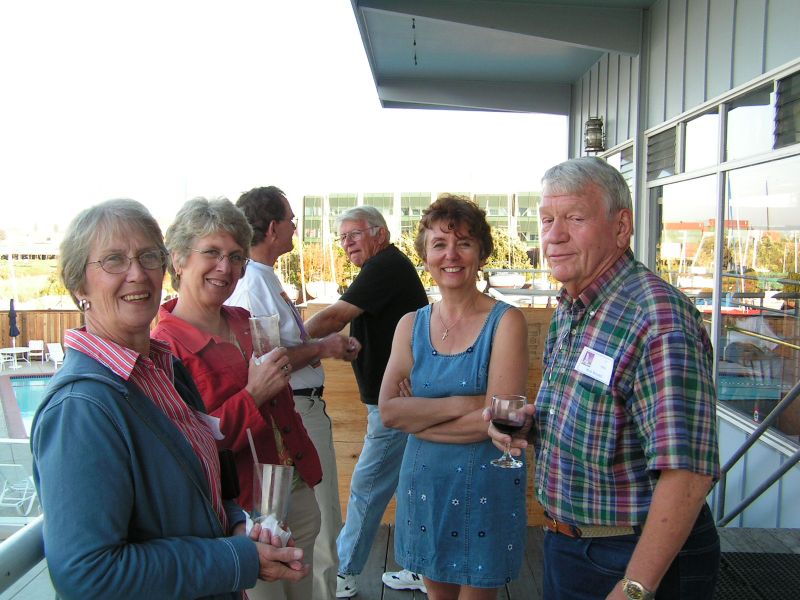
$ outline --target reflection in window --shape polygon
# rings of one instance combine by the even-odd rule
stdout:
[[[768,84],[730,103],[727,116],[726,159],[730,160],[754,155],[769,151],[773,148],[775,112],[773,105],[773,84]]]
[[[710,302],[710,294],[713,287],[713,267],[715,240],[716,186],[714,176],[700,178],[655,188],[660,225],[660,237],[657,247],[657,270],[663,278],[689,295]]]
[[[719,116],[716,111],[707,113],[691,120],[686,123],[685,144],[685,164],[684,171],[686,172],[717,164],[718,160]]]
[[[800,156],[785,159],[729,172],[726,206],[725,240],[722,312],[723,334],[718,390],[719,399],[757,421],[765,417],[798,379],[800,336],[798,301],[800,297],[800,194]],[[779,418],[778,428],[788,435],[800,435],[800,406],[794,404]]]

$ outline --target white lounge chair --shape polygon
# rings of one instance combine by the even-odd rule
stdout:
[[[28,346],[29,350],[28,355],[29,359],[36,358],[43,362],[45,361],[45,356],[44,349],[45,345],[43,340],[28,340]]]
[[[64,358],[64,353],[62,345],[57,342],[55,343],[47,343],[47,360],[53,362],[56,370],[63,362]]]
[[[31,513],[36,496],[35,486],[32,477],[27,475],[24,469],[21,465],[13,464],[0,464],[0,506],[5,507],[12,507],[16,509],[19,514],[27,516]]]

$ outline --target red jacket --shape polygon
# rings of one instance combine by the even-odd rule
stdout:
[[[171,300],[160,306],[158,323],[151,336],[169,343],[173,353],[179,358],[191,373],[209,413],[220,419],[220,427],[226,439],[216,442],[220,448],[229,448],[234,452],[241,491],[238,502],[247,510],[252,510],[253,461],[246,430],[250,427],[259,460],[264,463],[278,463],[278,455],[270,418],[274,418],[296,469],[302,479],[311,487],[322,481],[322,472],[317,452],[295,408],[291,387],[287,385],[284,392],[257,407],[253,398],[245,389],[248,379],[249,356],[253,355],[249,329],[249,313],[241,308],[225,306],[221,307],[230,328],[248,359],[246,360],[235,345],[200,330],[183,320],[170,314],[178,300]]]

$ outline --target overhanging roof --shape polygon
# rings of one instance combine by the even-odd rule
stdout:
[[[642,12],[656,0],[548,0],[351,0],[380,101],[384,107],[532,112],[568,115],[570,105],[570,88],[604,53],[609,51],[633,55],[640,53]]]

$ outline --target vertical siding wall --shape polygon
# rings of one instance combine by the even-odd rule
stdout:
[[[644,70],[647,93],[645,127],[654,127],[800,56],[800,0],[661,0],[653,5],[646,17],[648,21]],[[573,155],[581,155],[583,124],[589,116],[601,115],[604,119],[608,149],[635,137],[639,66],[639,57],[607,53],[573,85],[571,128]]]
[[[607,149],[634,137],[637,117],[637,97],[639,70],[639,57],[607,52],[572,88],[571,129],[573,137],[571,155],[576,156],[583,154],[583,125],[590,116],[599,116],[603,117]]]

